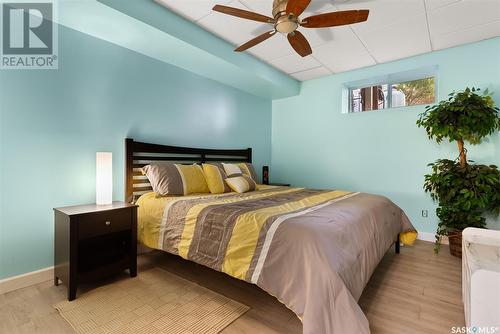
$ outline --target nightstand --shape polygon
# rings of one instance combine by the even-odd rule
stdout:
[[[54,284],[59,285],[59,278],[68,288],[68,300],[75,300],[78,284],[91,281],[129,269],[131,277],[135,277],[137,273],[137,205],[121,202],[114,202],[110,205],[86,205],[54,208],[55,222],[54,255]]]
[[[269,183],[269,185],[276,186],[287,186],[287,187],[291,186],[290,184],[286,183]]]

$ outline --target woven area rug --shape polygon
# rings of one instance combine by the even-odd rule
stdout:
[[[156,268],[138,274],[136,278],[128,279],[89,291],[71,302],[65,301],[54,306],[65,320],[79,333],[85,334],[114,333],[154,334],[158,333],[177,334],[218,333],[248,310],[248,306],[241,304],[205,288],[160,269]]]

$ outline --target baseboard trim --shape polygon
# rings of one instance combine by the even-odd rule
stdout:
[[[7,278],[0,281],[0,294],[2,294],[19,289],[37,284],[43,282],[48,281],[53,279],[54,267],[52,266],[47,268]]]
[[[420,240],[424,241],[433,242],[434,243],[436,239],[435,240],[435,235],[434,233],[426,232],[418,232],[418,234],[417,239]],[[446,236],[443,236],[441,243],[444,244],[449,244],[448,239]]]
[[[0,295],[5,293],[26,287],[38,284],[47,281],[52,280],[54,276],[54,266],[49,267],[19,275],[0,280]],[[138,254],[144,254],[153,251],[151,248],[138,244]]]

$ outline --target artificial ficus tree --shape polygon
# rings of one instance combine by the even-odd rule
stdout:
[[[433,173],[425,175],[424,189],[431,194],[431,197],[439,202],[436,214],[440,220],[436,234],[436,251],[438,253],[442,236],[447,235],[452,231],[460,231],[467,227],[486,227],[483,213],[488,212],[500,213],[500,172],[496,165],[478,165],[467,159],[467,150],[465,146],[465,142],[475,145],[480,144],[484,138],[495,133],[500,130],[500,120],[499,111],[487,90],[481,95],[479,89],[467,89],[449,94],[449,98],[435,105],[426,107],[426,111],[420,115],[417,125],[425,129],[430,140],[434,138],[438,144],[445,139],[451,142],[456,141],[458,146],[458,161],[442,159],[430,164]]]

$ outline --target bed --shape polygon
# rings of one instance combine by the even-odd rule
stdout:
[[[137,142],[127,138],[126,143],[126,199],[138,203],[138,240],[148,247],[169,252],[256,285],[275,297],[293,311],[302,320],[304,333],[370,333],[369,324],[357,302],[378,263],[393,243],[399,253],[399,237],[401,233],[412,233],[414,229],[404,212],[388,199],[382,196],[338,190],[323,190],[259,185],[256,191],[246,193],[198,194],[180,196],[156,197],[140,169],[151,162],[170,161],[187,163],[216,161],[237,162],[252,162],[252,149],[236,150],[219,150],[177,147]]]

